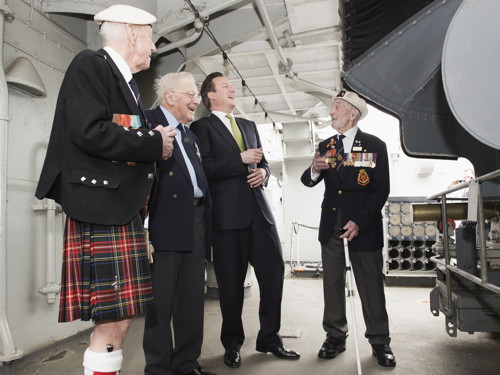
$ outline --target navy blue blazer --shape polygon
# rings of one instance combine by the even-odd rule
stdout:
[[[167,251],[188,252],[193,250],[194,191],[191,179],[182,153],[175,139],[172,156],[168,159],[157,163],[158,167],[157,176],[149,204],[149,227],[150,239],[156,251]],[[159,106],[151,110],[146,110],[146,116],[153,127],[160,125],[167,126],[168,122]],[[205,241],[207,256],[210,250],[210,216],[211,202],[210,195],[207,191],[205,198],[205,214],[206,236]],[[186,134],[194,144],[199,145],[197,136],[186,127]]]
[[[341,179],[335,168],[323,170],[317,180],[311,180],[311,168],[306,169],[302,175],[301,180],[304,185],[308,187],[316,186],[319,182],[324,181],[325,191],[322,206],[318,239],[322,243],[327,242],[332,233],[334,222],[340,208],[342,228],[350,220],[354,221],[359,227],[359,234],[349,244],[350,250],[361,251],[367,251],[380,249],[384,247],[383,232],[382,210],[388,197],[390,189],[390,183],[387,150],[385,143],[375,136],[365,133],[358,129],[353,146],[352,153],[367,153],[376,155],[376,164],[372,167],[353,165],[344,167],[345,171]],[[332,137],[321,142],[318,148],[323,149],[331,142]]]
[[[162,137],[160,132],[151,130],[145,127],[144,119],[140,128],[135,129],[123,127],[112,121],[115,114],[140,116],[140,111],[128,84],[106,51],[102,49],[98,51],[84,50],[76,56],[68,68],[60,89],[51,133],[46,156],[35,195],[38,199],[51,198],[60,204],[67,215],[76,220],[106,225],[123,225],[129,222],[141,209],[145,204],[154,180],[154,162],[162,159]]]
[[[240,150],[233,136],[220,119],[212,113],[210,116],[200,119],[192,123],[190,128],[199,137],[203,165],[209,184],[210,193],[213,200],[212,225],[214,230],[229,230],[247,228],[251,223],[252,194],[254,196],[267,222],[271,225],[275,224],[273,215],[266,198],[264,190],[262,185],[256,188],[251,188],[247,182],[248,168],[264,168],[268,173],[263,185],[267,184],[271,172],[264,156],[260,163],[248,165],[243,163],[240,154]],[[262,147],[259,135],[255,123],[246,119],[234,118],[241,132],[247,149]]]

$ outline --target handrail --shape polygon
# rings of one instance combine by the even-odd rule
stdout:
[[[498,170],[476,178],[470,181],[466,182],[464,182],[441,192],[428,197],[425,199],[431,200],[435,200],[439,198],[443,195],[445,195],[465,188],[468,187],[471,182],[476,181],[479,183],[481,183],[494,178],[499,177],[500,177],[500,169],[498,169]]]
[[[456,267],[450,265],[450,261],[447,225],[443,224],[443,247],[445,260],[443,261],[435,257],[429,258],[434,262],[445,266],[446,270],[446,278],[447,296],[448,304],[447,308],[451,308],[451,289],[450,272],[453,272],[464,277],[478,285],[494,292],[500,295],[500,286],[488,282],[486,244],[486,237],[484,221],[484,215],[483,198],[480,186],[477,190],[478,198],[478,213],[479,259],[481,271],[481,276],[480,278]],[[480,184],[489,180],[500,176],[500,169],[470,181],[462,183],[452,188],[443,191],[437,194],[428,197],[427,200],[437,200],[441,199],[442,209],[442,217],[443,223],[447,223],[446,194],[468,187],[472,183]]]
[[[476,276],[471,274],[468,272],[451,265],[447,265],[443,260],[441,260],[439,256],[434,256],[429,259],[435,263],[444,266],[452,272],[456,273],[466,278],[471,281],[484,287],[500,295],[500,287],[490,283],[482,283],[480,278]]]

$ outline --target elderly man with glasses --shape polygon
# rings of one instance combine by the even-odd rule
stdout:
[[[205,262],[205,256],[210,248],[207,227],[211,203],[208,191],[208,184],[201,163],[197,137],[185,126],[193,120],[195,111],[200,103],[200,96],[193,76],[188,72],[168,73],[155,82],[155,90],[160,104],[151,111],[146,111],[146,115],[152,124],[174,127],[176,133],[172,157],[159,163],[157,172],[158,180],[154,186],[149,206],[149,225],[150,239],[155,251],[152,267],[153,289],[156,303],[154,310],[146,315],[143,344],[146,360],[145,374],[150,375],[183,374],[203,375],[212,374],[201,367],[197,361],[200,355],[203,337]]]

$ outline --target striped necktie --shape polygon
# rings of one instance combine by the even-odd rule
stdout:
[[[135,97],[142,116],[145,122],[147,123],[144,108],[142,102],[140,98],[140,94],[137,83],[134,77],[132,77],[132,78],[129,82],[129,84],[133,92]]]
[[[230,120],[230,122],[232,131],[235,139],[241,152],[245,151],[246,149],[244,142],[243,137],[239,128],[237,125],[235,120],[233,116],[229,114],[227,114],[224,116]]]
[[[341,134],[337,134],[336,138],[337,138],[335,145],[336,151],[337,172],[340,177],[342,177],[345,170],[344,162],[345,156],[343,141],[343,138],[345,138],[345,135]]]
[[[184,144],[184,149],[192,165],[196,178],[196,182],[198,186],[203,192],[205,194],[208,189],[208,184],[205,173],[204,173],[200,158],[197,154],[196,150],[195,145],[187,135],[183,124],[179,124],[177,128],[180,132],[182,141]]]

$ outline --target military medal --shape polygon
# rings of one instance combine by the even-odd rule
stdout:
[[[319,150],[321,155],[322,154],[326,157],[325,161],[329,164],[330,168],[336,168],[337,166],[337,158],[339,163],[342,161],[342,156],[341,154],[337,154],[337,151],[335,147],[335,139],[333,136],[325,147],[325,151]]]
[[[376,163],[377,153],[366,153],[352,152],[345,155],[344,165],[349,166],[367,168],[376,168]]]
[[[131,128],[136,129],[140,128],[142,124],[141,125],[140,117],[139,115],[119,114],[114,113],[111,121],[125,128]]]
[[[200,161],[201,161],[201,154],[197,144],[195,142],[194,146],[196,153]]]

